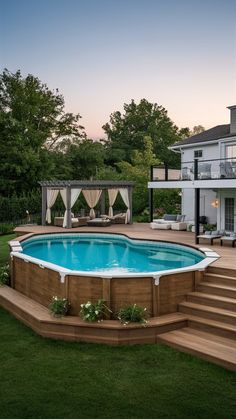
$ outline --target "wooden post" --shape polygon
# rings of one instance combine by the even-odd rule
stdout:
[[[200,197],[200,190],[201,189],[197,188],[195,190],[195,243],[198,244],[199,244],[199,240],[198,238],[200,230],[199,221],[199,215]]]
[[[194,274],[194,291],[196,291],[198,285],[203,281],[204,273],[203,271],[195,271]]]
[[[133,222],[133,212],[132,197],[132,187],[128,187],[129,202],[130,206],[130,219],[129,224],[132,224]]]
[[[100,206],[101,214],[103,214],[104,216],[105,212],[105,191],[103,188],[101,195],[100,202]]]
[[[47,203],[47,187],[43,186],[42,189],[42,219],[41,221],[43,226],[47,225],[46,224],[46,219]]]
[[[71,188],[72,187],[68,186],[66,188],[66,194],[67,210],[67,219],[66,228],[71,228]]]
[[[149,221],[152,222],[153,220],[153,188],[149,188]],[[152,183],[153,179],[153,174],[154,170],[153,166],[151,166],[150,171],[150,180]]]
[[[152,316],[155,317],[159,316],[159,311],[160,299],[160,295],[159,291],[160,283],[159,285],[155,285],[155,279],[153,279],[152,286]]]
[[[111,282],[111,278],[102,278],[102,297],[104,301],[105,299],[105,303],[110,310],[111,308],[111,286],[110,288]],[[109,319],[111,318],[111,314],[112,313],[108,312],[107,317],[107,319]]]

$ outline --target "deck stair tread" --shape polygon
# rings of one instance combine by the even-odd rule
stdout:
[[[216,288],[224,290],[236,291],[236,284],[235,282],[235,286],[231,286],[223,284],[216,283],[204,281],[199,284],[199,287],[204,286],[211,288]]]
[[[212,279],[217,280],[229,280],[236,283],[236,277],[234,276],[225,275],[211,272],[205,272],[204,274],[204,278]]]
[[[197,292],[210,293],[216,295],[227,297],[234,298],[236,299],[236,284],[233,286],[211,282],[207,282],[206,281],[202,282],[198,285],[196,290]]]
[[[222,322],[210,319],[207,319],[205,318],[192,315],[188,315],[188,321],[193,322],[200,323],[200,324],[214,327],[222,329],[227,331],[232,332],[236,334],[236,323],[235,321],[235,326],[231,324],[229,324]]]
[[[181,310],[186,308],[189,310],[197,311],[198,313],[205,314],[220,315],[226,319],[221,321],[234,321],[236,325],[236,312],[224,309],[217,307],[200,304],[195,303],[187,301],[180,303],[179,306],[180,311],[185,313],[186,312]]]
[[[217,341],[216,337],[209,333],[205,332],[196,333],[199,331],[197,331],[189,327],[177,330],[164,333],[158,336],[158,342],[165,343],[176,348],[192,354],[197,355],[210,361],[213,361],[228,368],[232,369],[236,371],[236,349],[233,345],[234,341],[230,339],[226,338],[220,338],[220,341]]]
[[[191,292],[187,294],[187,296],[192,297],[202,298],[205,299],[215,301],[221,301],[224,303],[229,303],[235,305],[236,308],[236,299],[234,298],[226,297],[218,295],[211,294],[200,292]]]

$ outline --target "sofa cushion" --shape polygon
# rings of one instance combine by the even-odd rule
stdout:
[[[176,221],[177,217],[177,215],[171,214],[165,214],[163,218],[165,221]]]
[[[176,221],[179,222],[183,222],[185,219],[185,215],[177,215],[176,217]]]

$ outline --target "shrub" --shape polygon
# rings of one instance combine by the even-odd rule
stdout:
[[[0,286],[4,285],[8,285],[10,281],[10,273],[9,264],[7,264],[5,265],[0,267]]]
[[[95,303],[93,303],[89,301],[86,303],[81,305],[80,315],[83,320],[90,322],[99,322],[106,318],[109,312],[111,313],[111,310],[106,306],[105,301],[105,300],[100,299]]]
[[[63,316],[67,314],[69,310],[70,304],[68,300],[64,298],[60,298],[56,296],[54,296],[53,295],[52,300],[49,306],[50,311],[53,316]]]
[[[13,233],[14,231],[15,226],[16,228],[15,224],[9,223],[2,223],[4,224],[0,224],[0,235],[9,234]]]
[[[120,309],[117,315],[117,317],[121,322],[122,324],[126,325],[130,323],[131,322],[138,322],[144,324],[148,323],[147,322],[147,312],[146,308],[143,308],[135,304],[130,304],[132,305],[128,305],[125,307]]]

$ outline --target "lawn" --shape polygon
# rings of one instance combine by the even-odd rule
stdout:
[[[15,234],[8,234],[10,235],[6,235],[0,236],[0,266],[3,265],[8,262],[9,254],[9,250],[7,244],[7,242],[15,238]]]
[[[40,337],[8,314],[5,310],[0,309],[0,349],[1,353],[0,382],[0,419],[34,418],[148,418],[236,418],[236,400],[235,396],[236,374],[224,369],[161,345],[140,345],[117,347],[101,345],[55,341]]]

